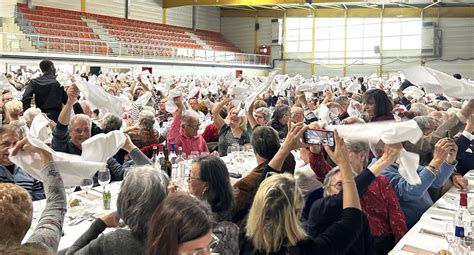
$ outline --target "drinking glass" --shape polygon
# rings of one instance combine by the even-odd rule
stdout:
[[[98,181],[101,187],[102,186],[104,191],[105,193],[105,186],[110,182],[111,178],[111,176],[109,170],[106,168],[98,172]]]
[[[234,159],[233,151],[233,147],[231,146],[230,145],[227,149],[227,156],[229,159],[231,167],[233,164],[233,157]]]
[[[84,190],[86,194],[86,199],[88,204],[88,194],[89,190],[93,187],[93,179],[91,178],[84,178],[82,181],[80,186],[82,190]]]
[[[454,227],[452,222],[448,223],[446,223],[445,230],[445,238],[449,245],[450,244],[454,241]]]
[[[76,187],[77,186],[65,186],[65,190],[67,195],[67,201],[68,201],[67,205],[69,208],[69,201],[71,200],[71,196],[74,191],[75,191]]]
[[[191,163],[195,161],[199,158],[199,151],[191,151],[190,156],[189,154],[189,159],[191,162]]]

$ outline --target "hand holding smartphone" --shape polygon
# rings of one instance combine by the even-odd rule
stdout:
[[[304,142],[308,144],[326,144],[331,147],[335,146],[334,133],[335,132],[326,130],[318,129],[309,129],[304,132],[303,137]]]

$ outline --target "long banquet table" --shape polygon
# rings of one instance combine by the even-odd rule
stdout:
[[[77,198],[82,200],[81,205],[76,207],[68,208],[63,227],[63,235],[61,238],[58,249],[58,253],[64,253],[90,226],[96,218],[112,212],[116,210],[116,201],[120,188],[121,182],[113,182],[108,185],[107,189],[110,189],[111,195],[111,210],[103,210],[102,187],[98,186],[89,191],[88,196],[89,200],[86,200],[84,191],[76,192],[72,194],[72,198]],[[240,162],[234,159],[234,163],[230,165],[230,160],[226,157],[222,157],[230,172],[239,173],[244,177],[251,170],[257,166],[255,158],[245,158],[245,160],[240,160]],[[33,201],[33,220],[30,228],[24,239],[25,242],[31,235],[38,222],[41,213],[46,205],[46,200]],[[105,233],[115,230],[112,228],[107,228],[104,233]],[[190,167],[188,164],[185,171],[187,176]],[[239,179],[231,178],[231,183],[235,183]]]
[[[434,254],[442,250],[447,250],[449,245],[445,235],[447,229],[447,225],[452,225],[454,215],[458,207],[460,192],[457,188],[453,186],[423,214],[421,218],[396,245],[389,255],[414,254],[423,254],[427,255]],[[470,170],[465,176],[469,181],[468,198],[468,209],[474,214],[474,170]]]

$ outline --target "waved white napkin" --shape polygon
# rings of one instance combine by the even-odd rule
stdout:
[[[122,103],[121,99],[106,92],[101,86],[88,82],[81,81],[77,81],[76,84],[78,88],[79,88],[81,92],[89,102],[92,105],[97,108],[106,110],[117,115],[122,116],[123,112],[122,107]]]
[[[411,120],[410,121],[400,122],[380,122],[364,124],[344,125],[338,125],[328,126],[327,129],[333,130],[337,130],[342,137],[347,139],[363,141],[371,143],[375,143],[381,140],[386,144],[393,144],[408,141],[414,144],[424,135],[415,121]],[[398,161],[400,165],[398,170],[402,177],[407,180],[407,182],[413,185],[422,183],[418,175],[417,170],[419,163],[419,155],[402,149],[399,156]]]
[[[135,102],[136,105],[137,103],[137,105],[142,107],[146,105],[151,98],[152,97],[152,93],[148,91],[147,91],[138,98],[137,99]]]
[[[269,89],[275,78],[277,73],[277,70],[275,70],[271,72],[270,71],[269,75],[263,83],[259,84],[255,81],[252,79],[247,80],[256,88],[255,90],[249,89],[249,95],[244,102],[245,106],[245,110],[248,111],[250,107],[250,106],[255,100],[258,95],[265,93]]]
[[[32,127],[26,136],[29,142],[34,146],[50,152],[54,160],[63,179],[65,186],[80,186],[82,179],[86,178],[90,178],[99,170],[104,169],[106,160],[114,155],[123,145],[125,141],[125,135],[119,131],[115,131],[105,134],[92,137],[83,143],[83,151],[81,156],[59,152],[53,150],[43,142],[44,129],[48,128],[44,125],[47,121],[43,115],[37,115],[32,123]],[[37,163],[41,160],[38,155],[20,151],[17,155],[8,157],[15,164],[19,166],[35,178],[43,182],[40,165]]]
[[[474,98],[474,85],[465,80],[459,80],[445,73],[432,69],[428,67],[418,66],[414,66],[405,69],[402,71],[408,80],[414,84],[424,87],[427,93],[443,93],[450,97],[461,99],[470,99]]]

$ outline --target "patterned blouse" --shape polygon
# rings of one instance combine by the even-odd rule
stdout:
[[[226,124],[224,124],[219,131],[218,146],[218,151],[220,156],[226,156],[228,147],[232,145],[233,143],[237,143],[240,145],[242,145],[250,143],[250,136],[246,130],[242,132],[242,133],[240,138],[236,138],[234,137],[232,132],[230,126]]]
[[[32,235],[25,244],[29,246],[40,246],[49,251],[50,253],[55,254],[58,248],[59,242],[61,238],[64,219],[66,211],[66,198],[64,186],[62,178],[54,162],[49,162],[42,170],[44,182],[43,183],[47,199],[46,206]]]

